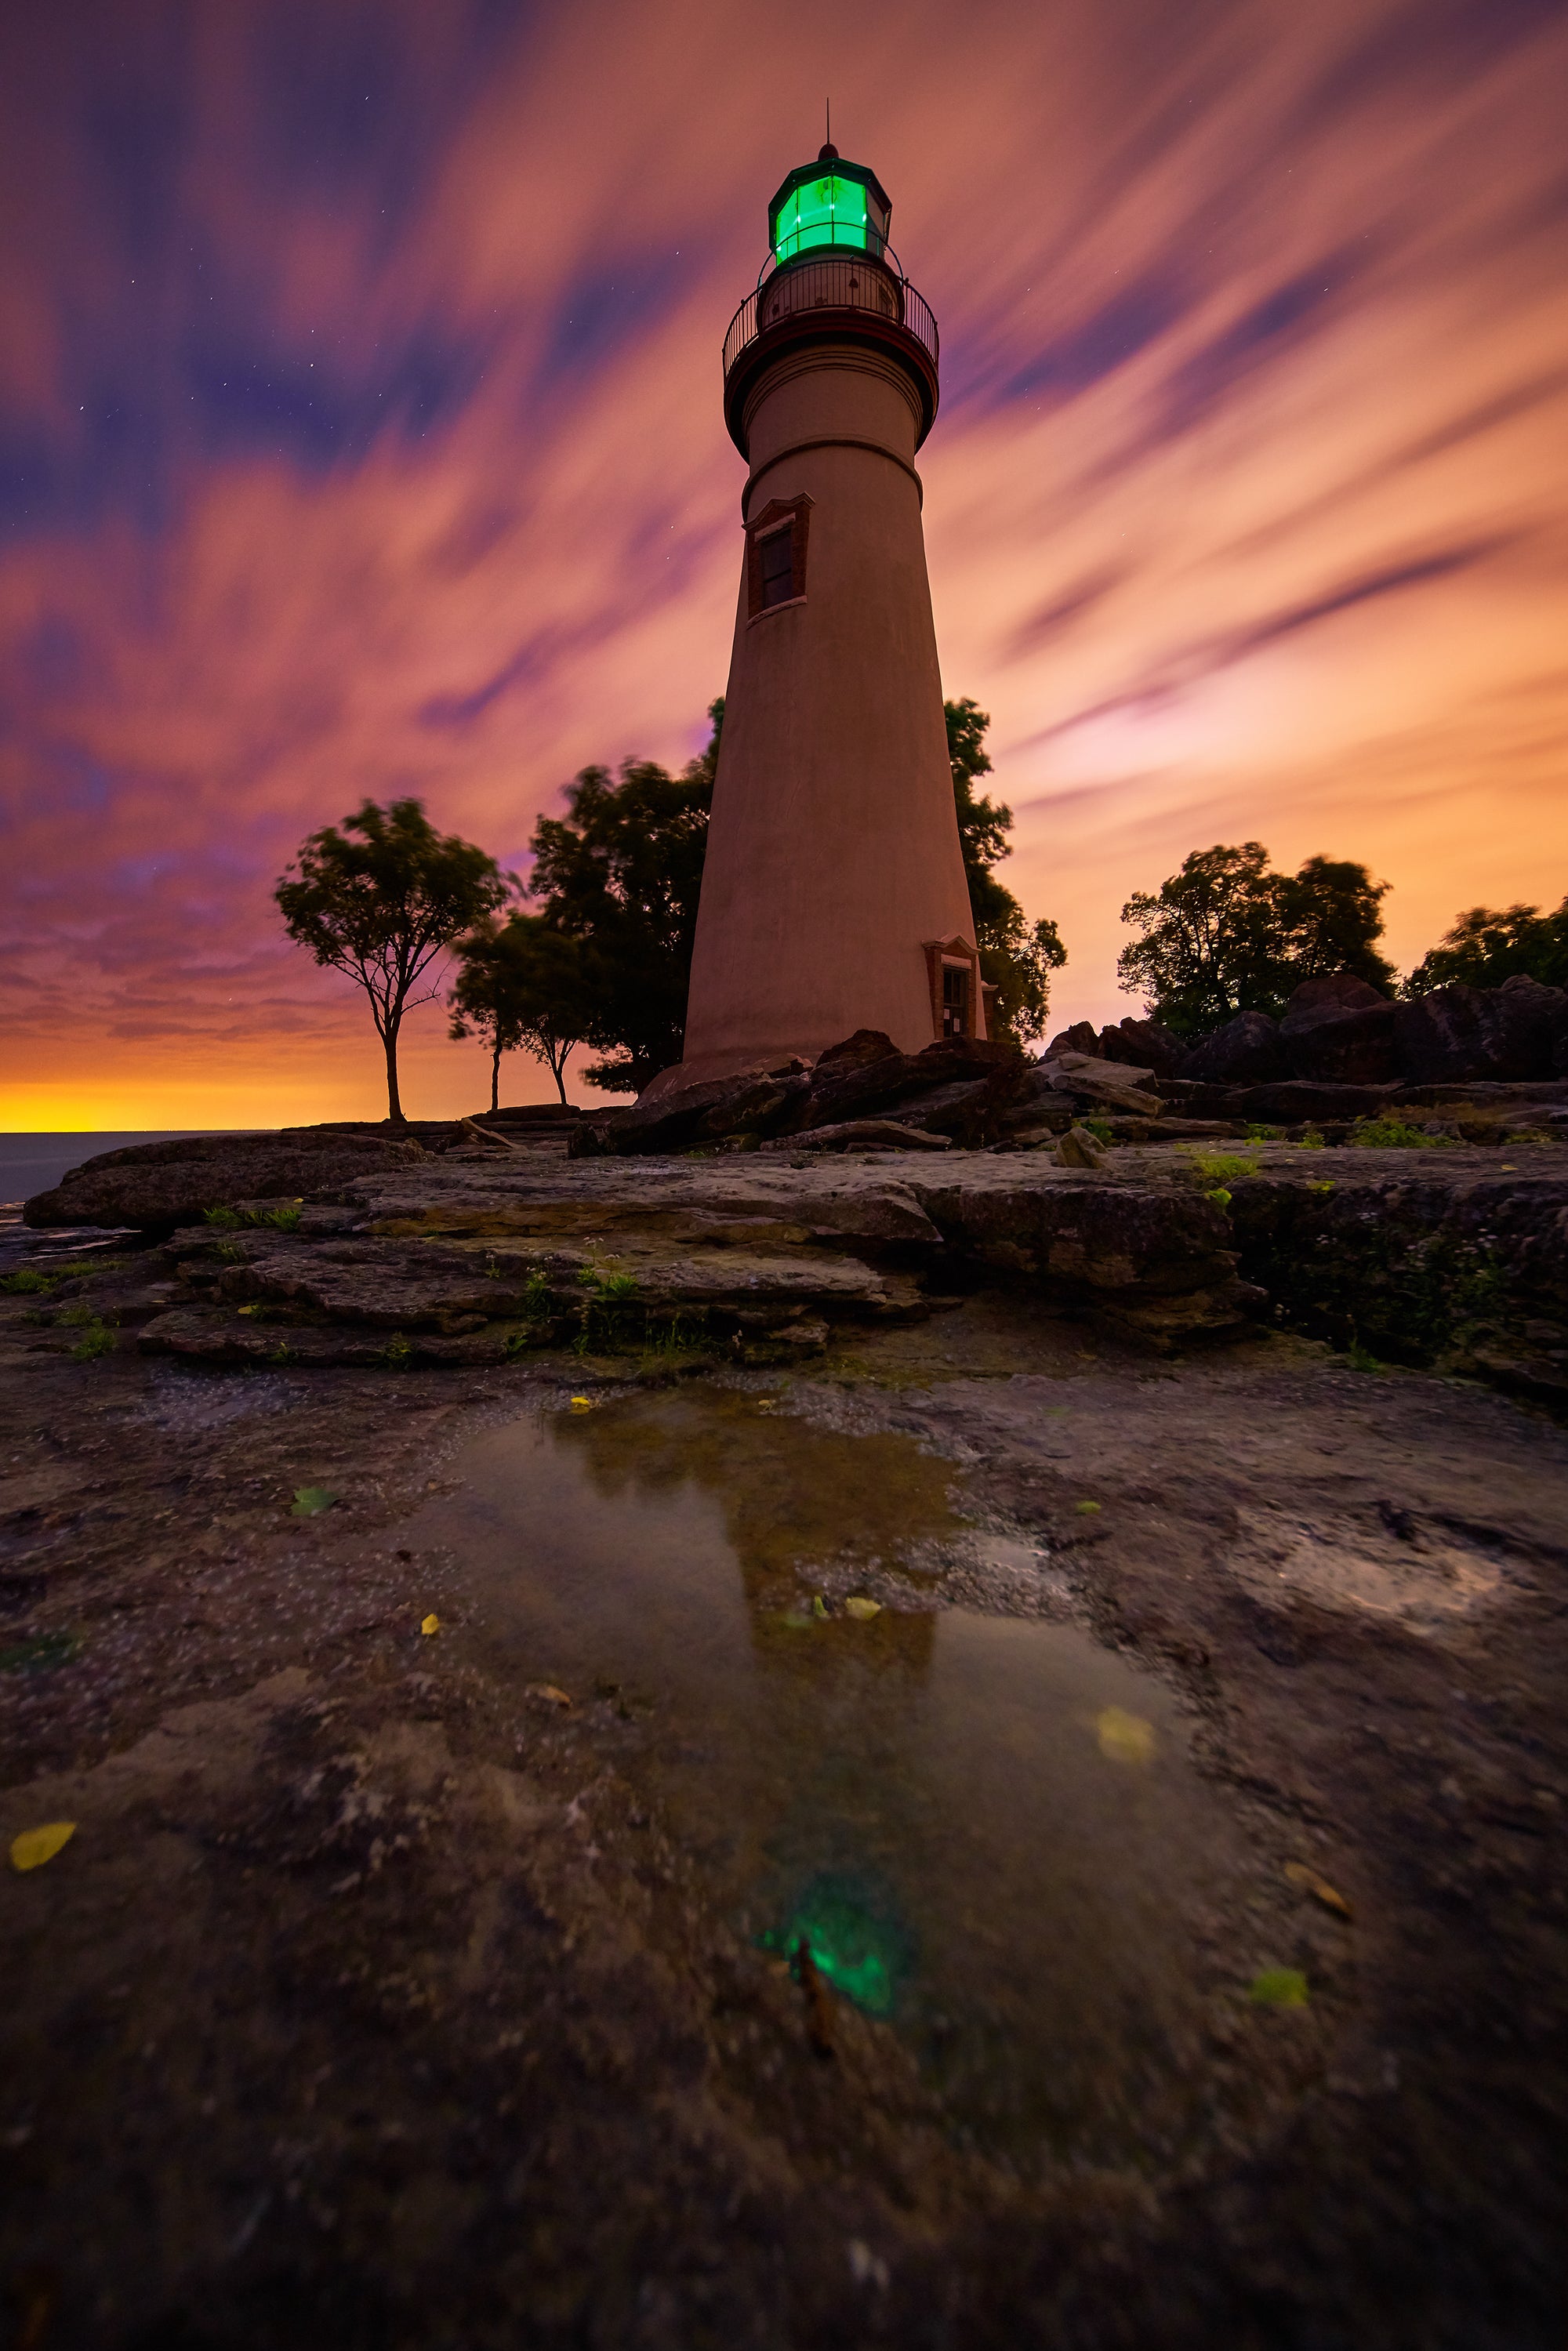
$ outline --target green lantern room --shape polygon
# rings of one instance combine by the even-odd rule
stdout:
[[[787,177],[769,205],[769,241],[774,260],[780,267],[816,250],[835,247],[867,253],[879,259],[884,256],[891,209],[890,202],[873,171],[844,161],[827,144],[813,165],[800,167]]]

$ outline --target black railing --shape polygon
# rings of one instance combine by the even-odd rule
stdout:
[[[936,363],[939,354],[937,325],[928,305],[908,281],[863,254],[857,257],[805,258],[779,268],[741,304],[725,338],[723,365],[726,380],[742,353],[771,327],[807,312],[859,310],[912,333]]]

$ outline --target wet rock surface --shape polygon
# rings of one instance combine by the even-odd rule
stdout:
[[[496,1660],[483,1589],[433,1523],[475,1438],[519,1415],[663,1390],[679,1364],[547,1347],[494,1364],[196,1365],[138,1353],[129,1318],[110,1353],[75,1358],[78,1324],[31,1322],[37,1291],[0,1301],[6,1837],[49,1819],[78,1825],[48,1866],[9,1878],[0,1925],[7,1992],[2,2278],[14,2307],[53,2346],[553,2344],[1064,2346],[1067,2351],[1209,2351],[1217,2341],[1558,2351],[1565,2310],[1558,2223],[1568,2104],[1562,2058],[1567,1438],[1539,1414],[1459,1380],[1355,1369],[1312,1342],[1259,1336],[1176,1365],[1049,1311],[1012,1282],[918,1321],[878,1312],[804,1366],[724,1372],[723,1411],[832,1434],[871,1547],[906,1477],[991,1535],[929,1562],[922,1606],[1071,1619],[1166,1683],[1199,1771],[1257,1859],[1247,1883],[1212,1896],[1204,2064],[1224,2128],[1134,2162],[1021,2172],[967,2144],[891,2029],[750,1945],[707,1899],[706,1867],[651,1793],[675,1725],[586,1667],[559,1690],[548,1656]],[[322,1207],[316,1239],[244,1228],[207,1270],[216,1283],[385,1278],[365,1240],[400,1246],[444,1301],[474,1252],[412,1236],[344,1234],[352,1207]],[[904,1185],[876,1166],[770,1171],[814,1249],[882,1220],[899,1248],[931,1250],[946,1205]],[[836,1624],[855,1590],[897,1606],[902,1571],[792,1540]],[[700,1187],[759,1169],[676,1163],[662,1212],[690,1222],[739,1213]],[[435,1218],[538,1217],[512,1185],[482,1193],[476,1154]],[[186,1261],[162,1248],[90,1276],[140,1303]],[[1248,1985],[1269,1970],[1302,1979],[1306,2007],[1260,2005]],[[628,1186],[591,1196],[596,1235],[625,1234]],[[380,1213],[411,1226],[433,1208],[407,1173]],[[716,1468],[703,1490],[743,1520],[756,1499]]]
[[[60,1269],[28,1309],[40,1327],[133,1332],[142,1352],[238,1363],[501,1363],[553,1343],[691,1352],[758,1364],[822,1345],[832,1330],[926,1315],[980,1288],[1019,1288],[1047,1311],[1077,1313],[1164,1350],[1263,1325],[1503,1384],[1550,1401],[1568,1395],[1568,1140],[1547,1087],[1428,1088],[1426,1102],[1373,1095],[1381,1122],[1330,1117],[1365,1094],[1301,1080],[1242,1094],[1291,1120],[1283,1130],[1178,1115],[1210,1103],[1211,1090],[1196,1086],[1170,1102],[1124,1085],[1143,1072],[1065,1051],[1033,1069],[1012,1059],[928,1092],[950,1123],[953,1091],[988,1090],[998,1071],[1012,1094],[1002,1143],[979,1151],[890,1115],[669,1154],[565,1158],[560,1137],[505,1150],[463,1139],[440,1153],[371,1141],[346,1161],[329,1133],[318,1155],[269,1137],[187,1161],[166,1144],[91,1164],[41,1203],[45,1229],[65,1197],[162,1241],[105,1269]],[[264,1196],[281,1165],[312,1188],[299,1200]],[[1078,1093],[1081,1061],[1122,1091]],[[850,1069],[853,1079],[905,1058],[889,1054]]]

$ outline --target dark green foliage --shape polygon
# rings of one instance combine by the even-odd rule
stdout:
[[[1389,885],[1375,883],[1362,864],[1313,856],[1292,876],[1271,872],[1264,845],[1254,841],[1191,852],[1155,893],[1135,893],[1124,905],[1121,918],[1141,935],[1117,959],[1121,987],[1144,994],[1147,1012],[1182,1037],[1197,1040],[1246,1009],[1278,1017],[1294,988],[1306,979],[1329,973],[1348,973],[1391,993],[1396,973],[1373,945],[1384,929],[1379,904]]]
[[[1566,896],[1554,914],[1543,914],[1537,907],[1518,904],[1502,912],[1477,905],[1463,915],[1406,977],[1400,991],[1407,998],[1419,997],[1445,986],[1462,984],[1479,987],[1495,987],[1512,976],[1523,975],[1547,985],[1568,987],[1568,900]]]
[[[512,913],[503,924],[491,917],[459,945],[460,970],[448,1001],[453,1012],[449,1034],[455,1040],[479,1035],[490,1049],[492,1063],[491,1110],[498,1108],[500,1060],[504,1051],[523,1048],[548,1064],[554,1077],[561,1102],[565,1104],[564,1063],[571,1050],[586,1034],[592,993],[592,951],[583,941],[552,925],[544,915]]]
[[[540,903],[544,925],[580,943],[585,956],[580,1037],[606,1057],[582,1072],[587,1082],[616,1092],[639,1091],[661,1070],[681,1060],[688,978],[724,704],[721,698],[709,706],[714,727],[707,748],[676,778],[654,762],[628,760],[615,781],[604,767],[586,768],[567,789],[568,814],[562,819],[540,818],[534,831],[530,894]]]
[[[1049,1014],[1050,973],[1066,964],[1067,955],[1054,922],[1044,918],[1030,925],[1018,900],[995,877],[992,868],[1011,852],[1007,837],[1014,822],[1011,809],[975,791],[977,778],[991,771],[992,762],[983,744],[990,718],[968,697],[944,705],[959,834],[983,977],[998,989],[988,1010],[988,1028],[993,1036],[1009,1035],[1022,1044],[1043,1036]]]
[[[455,836],[441,836],[430,823],[419,800],[405,798],[384,810],[369,799],[340,827],[326,827],[308,837],[274,893],[290,936],[309,949],[318,963],[346,973],[366,992],[385,1052],[390,1120],[403,1123],[397,1073],[397,1039],[407,1010],[437,996],[435,986],[415,992],[436,956],[502,904],[508,884],[490,855]]]

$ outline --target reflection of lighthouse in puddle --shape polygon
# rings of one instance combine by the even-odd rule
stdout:
[[[763,1410],[749,1393],[692,1388],[632,1398],[578,1417],[529,1415],[477,1437],[455,1463],[460,1489],[409,1522],[405,1541],[446,1549],[457,1581],[450,1652],[504,1686],[555,1685],[591,1709],[607,1773],[634,1785],[680,1856],[684,1879],[743,1938],[788,1955],[807,1942],[822,2002],[844,1996],[896,2029],[946,2108],[989,2144],[1022,2154],[1049,2145],[1098,2161],[1201,2126],[1207,2008],[1190,1920],[1219,1899],[1245,1849],[1221,1802],[1185,1761],[1186,1730],[1170,1694],[1071,1625],[922,1606],[922,1546],[989,1545],[954,1514],[950,1467],[901,1435],[853,1436]],[[842,1606],[858,1589],[885,1604],[860,1622]]]
[[[748,1754],[764,1761],[754,1792],[747,1855],[747,1913],[766,1947],[793,1953],[807,1941],[816,1965],[834,1986],[874,2015],[894,2012],[915,1946],[890,1861],[918,1837],[902,1800],[919,1787],[910,1740],[919,1740],[919,1690],[932,1667],[939,1625],[934,1611],[889,1606],[855,1615],[815,1589],[822,1569],[840,1585],[846,1571],[892,1565],[909,1542],[959,1530],[946,1492],[951,1471],[901,1442],[810,1431],[787,1419],[765,1418],[747,1397],[701,1423],[652,1427],[603,1416],[570,1431],[600,1490],[662,1493],[688,1481],[717,1499],[745,1602],[754,1673]],[[801,1439],[810,1456],[810,1474],[801,1479]]]
[[[850,1437],[763,1416],[750,1398],[737,1397],[698,1427],[626,1423],[606,1416],[565,1433],[580,1447],[600,1491],[664,1492],[688,1480],[717,1499],[744,1597],[755,1676],[749,1753],[766,1761],[755,1790],[747,1913],[765,1947],[794,1954],[804,1940],[827,1980],[873,2014],[892,2014],[913,1964],[916,1939],[898,1889],[896,1856],[918,1847],[918,1771],[913,1747],[921,1739],[919,1692],[931,1668],[939,1635],[936,1612],[892,1605],[859,1616],[816,1589],[823,1569],[839,1587],[845,1573],[892,1566],[911,1543],[960,1531],[946,1493],[951,1469],[903,1441]]]

